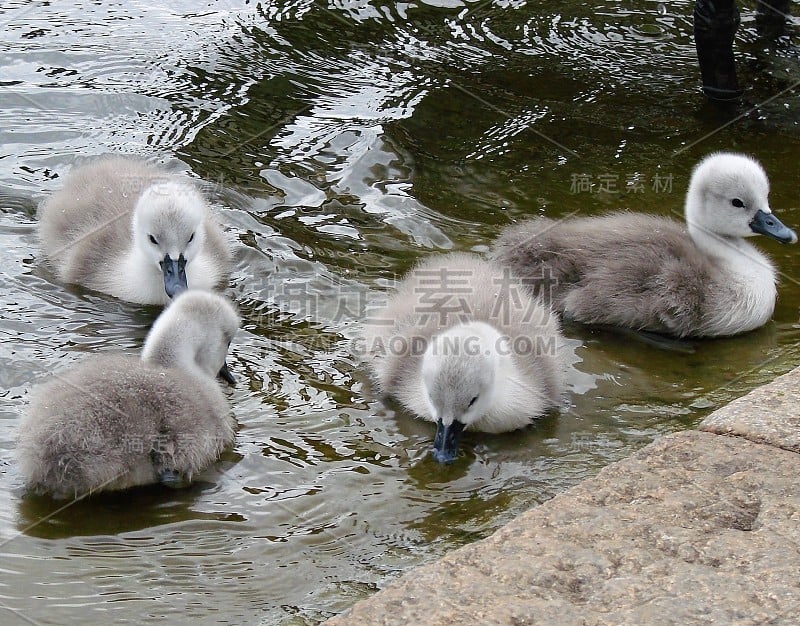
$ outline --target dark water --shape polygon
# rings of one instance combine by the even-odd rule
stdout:
[[[800,226],[796,170],[800,154],[797,51],[788,40],[772,50],[756,37],[752,14],[746,9],[737,44],[742,82],[749,85],[748,105],[727,111],[710,106],[698,95],[689,2],[483,2],[184,2],[4,2],[0,7],[0,137],[0,390],[0,622],[5,623],[148,623],[165,617],[176,623],[314,624],[372,593],[401,572],[486,535],[518,513],[558,493],[663,434],[695,426],[709,411],[800,363],[798,249],[761,240],[783,275],[774,323],[735,339],[686,343],[671,351],[617,333],[569,327],[570,387],[563,410],[526,431],[491,437],[466,436],[466,456],[448,468],[426,458],[432,427],[372,399],[349,347],[362,309],[419,257],[444,250],[483,250],[505,224],[528,215],[589,214],[620,207],[679,215],[689,170],[696,160],[714,149],[736,149],[757,155],[772,177],[772,205],[788,225]],[[46,499],[24,497],[13,457],[17,423],[31,385],[93,351],[138,350],[156,311],[63,285],[40,263],[35,238],[35,206],[82,157],[112,152],[144,155],[205,180],[236,249],[237,267],[230,290],[245,316],[230,362],[241,383],[228,394],[240,427],[235,449],[188,491],[148,489],[76,503],[62,510]]]

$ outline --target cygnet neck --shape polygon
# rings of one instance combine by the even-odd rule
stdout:
[[[143,362],[160,367],[179,369],[194,376],[212,376],[199,365],[198,350],[205,347],[202,341],[198,341],[198,337],[202,337],[198,332],[197,324],[184,318],[178,317],[173,319],[169,319],[168,323],[155,326],[145,344],[141,357]]]

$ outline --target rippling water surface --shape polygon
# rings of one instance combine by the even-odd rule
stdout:
[[[465,455],[448,468],[427,459],[433,428],[373,399],[351,350],[355,321],[418,257],[447,250],[483,250],[505,224],[528,215],[589,214],[620,207],[680,215],[688,173],[694,161],[716,148],[748,151],[762,160],[772,179],[772,203],[787,224],[800,226],[795,167],[800,159],[800,121],[793,87],[800,78],[796,40],[769,48],[756,35],[752,14],[745,10],[736,48],[749,105],[725,111],[700,98],[691,34],[691,1],[496,2],[207,2],[7,2],[2,5],[0,147],[0,450],[0,620],[4,623],[170,622],[309,625],[342,611],[405,570],[488,534],[518,513],[556,494],[665,433],[692,427],[709,411],[798,364],[798,249],[760,240],[783,274],[775,320],[759,331],[734,339],[685,343],[670,351],[617,333],[568,326],[569,391],[562,410],[525,431],[489,437],[466,436]],[[41,262],[35,237],[35,206],[81,158],[113,152],[142,155],[204,180],[236,251],[237,267],[229,291],[245,316],[230,361],[240,383],[227,393],[240,427],[235,448],[188,490],[146,489],[79,502],[62,510],[45,498],[24,497],[13,456],[17,424],[32,385],[91,352],[138,349],[157,311],[61,284]]]

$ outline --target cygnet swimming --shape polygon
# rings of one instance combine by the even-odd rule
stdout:
[[[362,338],[373,378],[380,393],[393,397],[418,417],[437,423],[433,455],[438,462],[449,463],[456,459],[460,435],[465,428],[492,433],[508,431],[526,426],[549,409],[559,404],[563,387],[563,366],[559,350],[562,340],[556,315],[536,298],[511,274],[473,254],[452,253],[425,259],[409,272],[385,306],[365,319]]]
[[[33,492],[48,493],[58,498],[77,498],[93,492],[116,490],[152,483],[183,484],[214,461],[234,440],[234,419],[214,375],[224,366],[228,347],[239,326],[239,316],[229,300],[212,292],[190,290],[180,293],[155,322],[147,336],[141,357],[114,355],[92,355],[68,371],[58,373],[31,392],[30,406],[20,422],[17,455],[27,487]]]
[[[45,255],[62,281],[78,284],[132,302],[147,304],[166,304],[173,295],[185,288],[210,290],[226,281],[231,270],[232,256],[224,235],[212,216],[207,200],[187,177],[166,172],[139,159],[113,156],[99,159],[73,169],[66,177],[62,189],[43,202],[39,209],[39,237]]]
[[[727,336],[762,327],[772,316],[776,298],[776,271],[768,257],[744,239],[761,233],[784,243],[795,243],[798,236],[773,214],[768,201],[769,183],[763,168],[753,159],[740,154],[718,153],[706,157],[694,168],[685,201],[685,224],[660,216],[623,212],[601,216],[558,220],[540,217],[508,227],[498,238],[489,256],[550,293],[553,306],[568,319],[587,324],[606,324],[680,337]]]

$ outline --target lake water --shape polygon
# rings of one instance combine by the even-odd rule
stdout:
[[[774,321],[745,337],[658,347],[624,334],[568,326],[569,389],[562,411],[521,432],[489,437],[465,435],[464,454],[452,467],[438,466],[427,457],[434,428],[374,399],[350,349],[358,316],[419,258],[447,250],[484,250],[505,224],[530,215],[593,214],[622,207],[679,217],[691,165],[714,149],[747,151],[761,160],[772,178],[771,205],[787,225],[800,227],[796,168],[800,158],[797,49],[785,42],[773,49],[757,39],[752,12],[746,10],[736,45],[747,103],[723,110],[702,99],[691,33],[692,1],[554,2],[435,0],[405,3],[374,1],[189,2],[78,2],[4,2],[0,8],[0,138],[0,550],[0,620],[4,624],[149,623],[315,624],[343,610],[405,571],[488,534],[510,519],[666,433],[694,427],[709,411],[800,364],[800,248],[758,240],[782,272]],[[141,155],[204,180],[236,251],[237,266],[229,291],[245,318],[228,360],[240,383],[227,392],[240,427],[235,448],[188,490],[144,489],[63,506],[44,498],[24,497],[13,455],[17,425],[31,386],[93,352],[136,351],[158,311],[61,284],[41,261],[35,237],[35,207],[82,158],[113,152]]]

